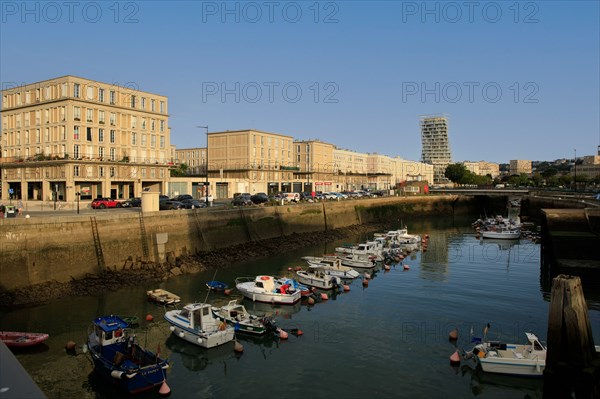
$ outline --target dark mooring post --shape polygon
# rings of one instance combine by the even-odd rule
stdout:
[[[592,332],[580,278],[575,276],[559,275],[553,279],[552,286],[547,339],[548,347],[544,377],[544,398],[570,397],[574,392],[577,398],[600,398],[600,367],[594,345]]]

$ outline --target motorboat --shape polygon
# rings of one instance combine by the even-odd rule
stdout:
[[[173,334],[186,341],[205,348],[210,348],[224,344],[233,340],[235,335],[235,331],[233,327],[228,325],[215,316],[211,310],[211,305],[204,303],[192,303],[186,305],[180,310],[170,310],[165,313],[164,318],[170,325],[169,329]]]
[[[306,297],[311,295],[312,293],[311,289],[307,286],[298,282],[298,281],[292,278],[286,277],[281,277],[279,278],[275,278],[275,283],[276,289],[279,289],[281,286],[290,287],[294,290],[299,290],[301,293],[301,297]]]
[[[328,275],[325,270],[323,266],[310,266],[305,270],[298,270],[296,273],[296,277],[300,283],[313,287],[326,290],[332,289],[338,287],[341,283],[341,278],[333,276]]]
[[[40,344],[49,338],[49,334],[44,333],[18,332],[0,331],[0,340],[4,343],[9,347],[25,347],[34,346]]]
[[[180,297],[168,291],[158,288],[160,289],[156,289],[147,291],[147,295],[148,299],[157,303],[164,305],[174,305],[180,302]]]
[[[357,271],[352,268],[347,266],[343,266],[340,258],[334,255],[326,255],[322,257],[305,256],[301,258],[304,260],[311,266],[322,266],[325,271],[328,275],[333,276],[339,277],[343,279],[352,279],[356,278],[360,275]]]
[[[348,267],[355,268],[374,268],[377,264],[375,257],[370,257],[366,258],[358,255],[348,255],[348,254],[344,256],[340,256],[341,264]]]
[[[227,305],[220,307],[213,306],[211,309],[214,315],[221,320],[233,326],[235,331],[242,333],[246,333],[256,335],[262,335],[271,332],[276,331],[277,327],[272,319],[268,317],[260,317],[250,314],[242,304],[238,304],[236,300],[231,300]]]
[[[494,341],[489,341],[478,344],[472,350],[464,355],[465,358],[475,357],[485,372],[517,375],[524,376],[542,376],[545,366],[546,354],[547,350],[534,333],[525,332],[529,342],[526,344],[518,344],[502,343]]]
[[[383,250],[382,241],[380,240],[378,241],[370,241],[356,245],[345,245],[340,247],[336,247],[335,252],[339,254],[345,254],[358,255],[367,257],[370,256],[374,256],[381,257],[381,253]]]
[[[134,394],[149,390],[162,385],[166,380],[166,371],[169,367],[168,361],[160,357],[160,355],[142,347],[138,342],[132,331],[128,329],[129,324],[117,316],[104,316],[94,319],[88,333],[88,340],[85,348],[91,355],[95,371],[129,393]]]
[[[492,229],[481,231],[482,238],[497,239],[501,239],[512,240],[519,239],[521,235],[520,229],[512,229],[500,227],[497,228],[495,227],[490,228]]]
[[[216,281],[213,280],[206,283],[207,288],[214,291],[218,292],[222,292],[227,289],[228,289],[228,285],[224,282]]]
[[[276,280],[273,276],[261,275],[254,277],[240,277],[236,278],[236,287],[245,297],[254,301],[276,304],[293,304],[301,299],[301,290],[296,288],[291,284],[276,284]]]

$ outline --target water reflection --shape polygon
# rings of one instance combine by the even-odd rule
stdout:
[[[170,360],[174,360],[178,364],[183,364],[185,368],[191,371],[199,371],[204,369],[211,364],[219,363],[236,356],[233,350],[233,341],[215,348],[207,349],[198,346],[185,341],[171,334],[166,341],[166,346],[174,355],[170,355]]]
[[[242,303],[243,305],[249,313],[256,315],[260,317],[275,317],[273,318],[281,317],[285,319],[291,319],[293,314],[298,313],[302,308],[301,302],[297,302],[296,304],[292,305],[274,305],[263,303],[258,302],[254,302],[248,299],[244,299]]]
[[[542,398],[543,378],[529,378],[493,373],[484,373],[476,363],[468,363],[460,366],[459,371],[463,376],[471,375],[470,386],[471,391],[474,396],[479,396],[492,397],[496,396],[504,398],[509,396],[509,392],[512,391],[517,395],[521,397],[534,398]]]

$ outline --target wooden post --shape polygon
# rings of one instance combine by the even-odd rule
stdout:
[[[567,367],[580,369],[590,366],[595,352],[592,332],[580,278],[576,276],[560,275],[553,279],[550,306],[547,338],[548,342],[548,349],[546,363],[546,368],[551,370],[557,367]]]

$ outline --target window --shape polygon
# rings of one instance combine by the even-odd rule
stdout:
[[[115,167],[110,167],[110,177],[115,177]]]
[[[146,134],[142,134],[141,139],[141,144],[142,146],[146,146],[147,142],[147,136]]]
[[[86,114],[86,121],[89,122],[93,122],[93,109],[87,109]]]
[[[60,118],[62,122],[66,121],[66,107],[62,106],[64,107],[60,107]]]
[[[110,150],[110,160],[115,161],[116,159],[116,151],[114,147],[111,147]],[[114,175],[114,174],[111,170],[111,177],[115,176]],[[115,168],[110,168],[113,169]]]
[[[40,129],[36,129],[36,143],[40,143],[41,139],[40,134]]]
[[[100,177],[104,177],[105,175],[105,168],[102,166],[100,166],[99,169],[99,175]]]
[[[74,176],[80,176],[80,169],[78,165],[75,165],[73,171]]]
[[[104,124],[105,122],[105,111],[100,110],[98,114],[99,116],[99,122],[100,124]]]
[[[141,98],[141,103],[140,108],[143,110],[145,110],[146,104],[146,98],[144,97]]]
[[[46,125],[48,123],[50,123],[50,113],[49,109],[46,109],[44,112],[45,117],[44,117]]]
[[[153,99],[151,99],[151,111],[154,112],[156,111],[155,106],[155,100]]]
[[[131,139],[131,143],[132,145],[136,145],[137,143],[137,133],[133,132],[132,131]]]
[[[156,135],[151,135],[151,147],[154,148],[156,147]]]
[[[146,119],[144,118],[142,118],[142,122],[141,127],[142,130],[146,130]]]
[[[160,122],[160,132],[164,132],[165,128],[165,122],[166,121],[162,120]]]
[[[51,91],[52,87],[50,86],[48,86],[44,88],[44,98],[45,100],[49,100],[51,99],[52,89]]]
[[[78,145],[74,145],[73,149],[74,147],[73,155],[75,159],[78,159],[80,155],[80,146]]]
[[[165,113],[165,103],[164,101],[160,101],[160,113]]]
[[[90,142],[93,141],[92,134],[92,129],[91,127],[87,127],[86,130],[86,140]]]
[[[110,130],[110,143],[115,143],[116,138],[116,134],[115,130]]]
[[[105,89],[99,88],[98,91],[98,101],[100,102],[104,102]]]
[[[165,138],[164,136],[160,136],[160,148],[165,148]]]
[[[116,113],[110,113],[110,124],[111,126],[115,126],[116,124]]]
[[[131,98],[131,108],[135,108],[136,106],[136,96],[132,95]]]
[[[136,129],[137,127],[137,118],[136,116],[132,116],[131,119],[131,127],[132,129]]]
[[[98,154],[100,159],[103,159],[105,155],[105,148],[103,147],[99,147],[99,151]]]
[[[80,84],[76,83],[74,85],[74,92],[73,96],[77,98],[81,97],[80,96]]]
[[[74,130],[73,139],[75,140],[79,140],[80,136],[80,127],[78,126],[74,126]]]
[[[49,142],[50,140],[50,132],[49,128],[45,128],[44,137],[44,142]]]
[[[74,107],[73,111],[74,119],[74,120],[79,121],[81,120],[81,108],[79,107]]]
[[[94,87],[92,86],[87,86],[87,100],[93,100],[94,98]]]
[[[115,105],[116,103],[116,95],[115,91],[110,91],[109,94],[109,101],[111,105]]]
[[[153,118],[151,121],[151,131],[155,131],[155,121]]]
[[[104,142],[104,129],[100,128],[98,130],[98,141],[100,142]]]

